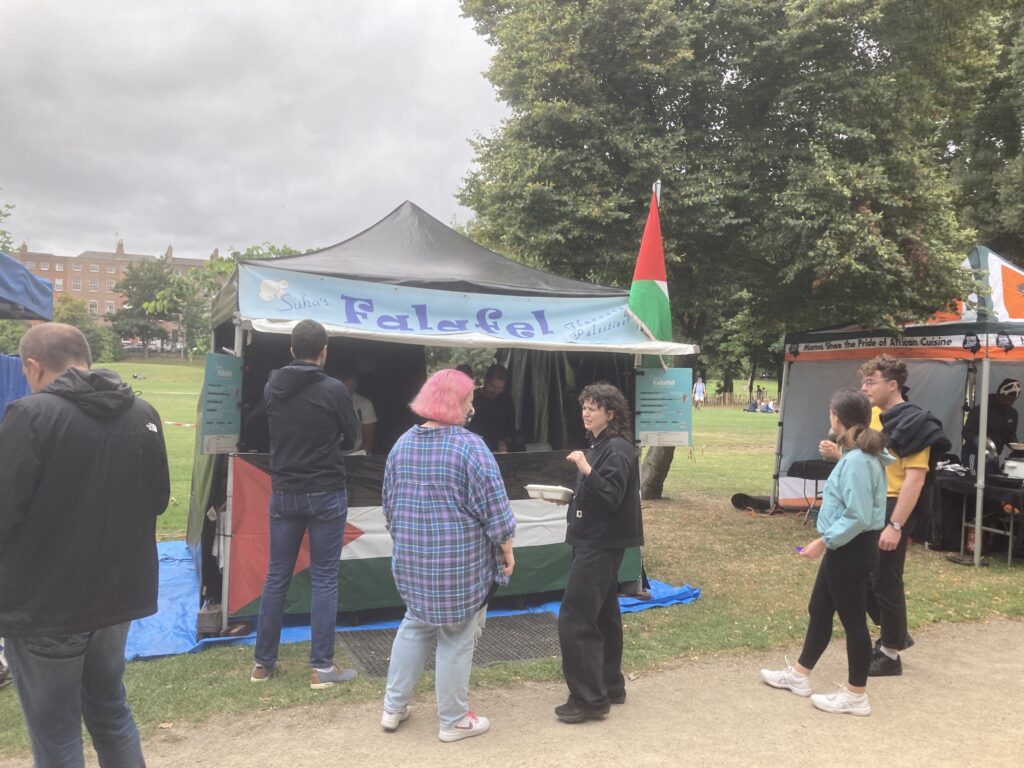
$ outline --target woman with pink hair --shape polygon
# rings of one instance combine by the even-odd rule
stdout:
[[[514,565],[512,542],[516,525],[497,463],[481,438],[464,427],[472,416],[473,381],[460,371],[445,368],[429,378],[409,407],[426,421],[402,434],[387,458],[382,496],[383,510],[393,542],[392,571],[396,585],[407,609],[393,644],[381,726],[386,731],[395,731],[411,712],[410,702],[430,651],[436,646],[435,683],[441,742],[451,742],[486,733],[490,721],[469,710],[467,700],[473,652],[484,623],[486,603],[495,585],[508,584]]]

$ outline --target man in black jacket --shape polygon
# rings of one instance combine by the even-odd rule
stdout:
[[[259,611],[252,683],[261,683],[273,676],[276,668],[285,600],[303,537],[308,532],[311,586],[310,688],[319,690],[354,679],[357,672],[334,665],[334,633],[337,615],[338,570],[347,515],[346,474],[343,452],[352,448],[361,427],[345,384],[326,375],[323,368],[327,355],[327,335],[323,326],[311,319],[298,322],[291,335],[292,364],[271,372],[264,395],[270,438],[270,472],[273,486],[270,504],[270,560]]]
[[[83,717],[102,766],[144,766],[137,729],[126,701],[123,682],[125,642],[131,620],[153,614],[157,608],[156,516],[163,512],[169,499],[168,463],[159,415],[111,370],[90,370],[91,354],[85,336],[73,326],[46,322],[27,331],[18,349],[32,394],[10,404],[0,426],[0,628],[38,767],[83,765],[81,729]]]

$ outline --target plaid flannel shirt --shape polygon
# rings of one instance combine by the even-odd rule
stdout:
[[[514,537],[516,525],[501,475],[493,456],[480,437],[463,428],[454,426],[431,428],[415,426],[401,436],[388,456],[383,485],[383,510],[393,542],[392,572],[399,592],[412,615],[418,620],[436,626],[464,623],[481,607],[493,583],[507,584],[499,545]]]

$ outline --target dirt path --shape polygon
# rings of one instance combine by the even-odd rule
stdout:
[[[904,655],[904,677],[871,680],[868,687],[874,714],[866,719],[817,712],[807,700],[760,684],[758,668],[781,663],[781,654],[761,653],[717,656],[683,662],[680,667],[629,683],[629,701],[604,721],[575,726],[560,724],[551,709],[565,698],[563,687],[555,684],[471,692],[473,707],[493,720],[491,733],[451,745],[438,742],[436,712],[432,699],[420,697],[411,718],[393,735],[379,730],[379,705],[332,704],[227,718],[161,732],[144,743],[149,768],[192,766],[291,768],[351,765],[438,767],[472,766],[734,766],[957,765],[1016,766],[1024,763],[1021,719],[1024,702],[1024,622],[996,620],[985,624],[946,624],[914,633],[918,644]],[[815,691],[824,692],[846,675],[842,644],[833,643],[815,673]],[[0,768],[25,764],[25,760],[0,762]]]

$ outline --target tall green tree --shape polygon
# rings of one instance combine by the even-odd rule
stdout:
[[[132,265],[122,279],[117,283],[116,290],[125,296],[125,303],[121,309],[107,316],[113,330],[122,337],[138,337],[144,346],[144,356],[148,356],[148,346],[151,341],[157,339],[166,339],[168,335],[160,322],[172,319],[172,314],[161,310],[147,311],[146,305],[155,301],[160,291],[170,284],[174,276],[171,266],[165,257]]]
[[[998,29],[995,66],[987,83],[975,102],[976,108],[966,126],[951,136],[950,155],[957,190],[957,202],[964,221],[977,230],[979,241],[1020,264],[1024,264],[1024,0],[1007,0],[997,18]]]
[[[662,221],[677,334],[700,342],[717,326],[743,335],[751,354],[769,355],[781,332],[851,322],[890,326],[928,315],[974,287],[958,267],[974,234],[957,220],[946,155],[949,126],[960,122],[993,68],[994,3],[978,0],[597,0],[568,3],[551,0],[463,0],[463,11],[496,49],[488,76],[512,114],[493,135],[476,139],[477,168],[466,177],[459,200],[476,212],[473,235],[525,261],[585,279],[626,285],[639,240],[651,180],[663,178]]]

